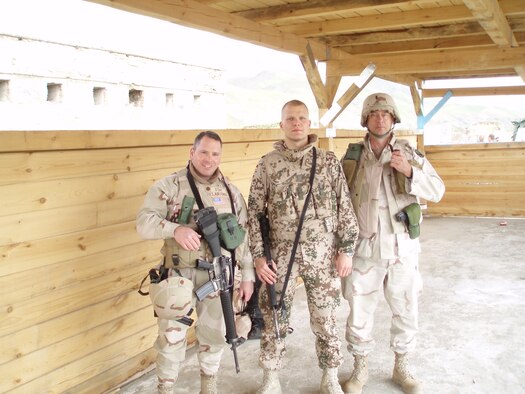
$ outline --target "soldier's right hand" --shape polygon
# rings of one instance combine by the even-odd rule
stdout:
[[[265,257],[260,257],[254,260],[254,264],[258,278],[263,282],[269,284],[275,284],[277,277],[275,263],[271,260],[271,268],[267,263]]]
[[[178,226],[174,232],[174,238],[183,249],[189,251],[197,251],[200,246],[200,241],[201,235],[189,227],[182,226]]]

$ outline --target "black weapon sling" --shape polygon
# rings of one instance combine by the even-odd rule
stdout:
[[[298,245],[306,211],[310,200],[313,187],[313,182],[315,174],[317,158],[317,152],[315,147],[313,147],[313,155],[312,164],[309,181],[310,186],[309,191],[306,197],[299,221],[297,230],[289,261],[281,295],[279,303],[279,307],[283,310],[285,309],[284,304],[284,298],[286,291],[295,257],[296,252]]]

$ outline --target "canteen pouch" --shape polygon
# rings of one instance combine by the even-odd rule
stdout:
[[[408,220],[408,230],[410,239],[417,239],[420,235],[420,231],[421,209],[420,204],[416,202],[409,205],[402,210],[407,214]]]
[[[234,250],[243,242],[246,232],[238,223],[237,219],[235,215],[231,213],[225,213],[217,215],[217,224],[219,232],[219,236],[221,241],[221,245],[228,250]]]
[[[192,212],[195,201],[195,199],[193,196],[189,196],[185,195],[182,202],[178,217],[178,223],[183,224],[187,224],[189,221],[190,215]]]

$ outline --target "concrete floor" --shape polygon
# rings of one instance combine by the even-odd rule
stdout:
[[[420,327],[417,349],[411,358],[412,373],[423,382],[426,394],[485,393],[525,393],[525,219],[461,218],[436,218],[426,217],[422,226],[422,251],[420,263],[424,286],[420,302]],[[287,339],[288,350],[285,368],[280,374],[283,393],[318,393],[321,375],[315,355],[313,335],[310,330],[304,290],[301,286],[297,293],[291,323],[295,331]],[[389,339],[390,313],[383,299],[376,313],[376,348],[369,358],[370,378],[362,393],[369,394],[402,393],[390,380],[394,356],[388,347]],[[219,393],[254,393],[262,381],[262,373],[257,364],[259,344],[254,340],[246,342],[238,348],[241,372],[236,375],[231,351],[225,352],[219,377]],[[198,365],[194,349],[189,349],[175,393],[198,393],[200,389]],[[122,394],[156,393],[156,377],[151,370],[142,376],[128,383],[115,391]],[[345,349],[345,361],[338,373],[341,383],[350,376],[352,359]],[[339,315],[340,337],[344,338],[345,321],[349,308],[344,302]],[[503,220],[507,221],[507,226],[499,225]]]

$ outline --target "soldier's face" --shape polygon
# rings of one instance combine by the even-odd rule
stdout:
[[[389,133],[392,127],[394,119],[388,111],[378,110],[376,111],[372,111],[369,115],[367,119],[367,128],[372,132],[377,135],[385,135]]]
[[[203,137],[197,146],[190,149],[190,159],[195,169],[200,176],[208,180],[215,174],[220,164],[220,160],[222,151],[220,142],[208,137]]]
[[[310,126],[311,122],[309,119],[308,109],[302,105],[297,106],[295,105],[287,105],[282,111],[282,119],[280,123],[280,127],[284,132],[284,139],[287,145],[295,146],[299,146],[306,143],[308,140],[308,135],[310,131]]]

